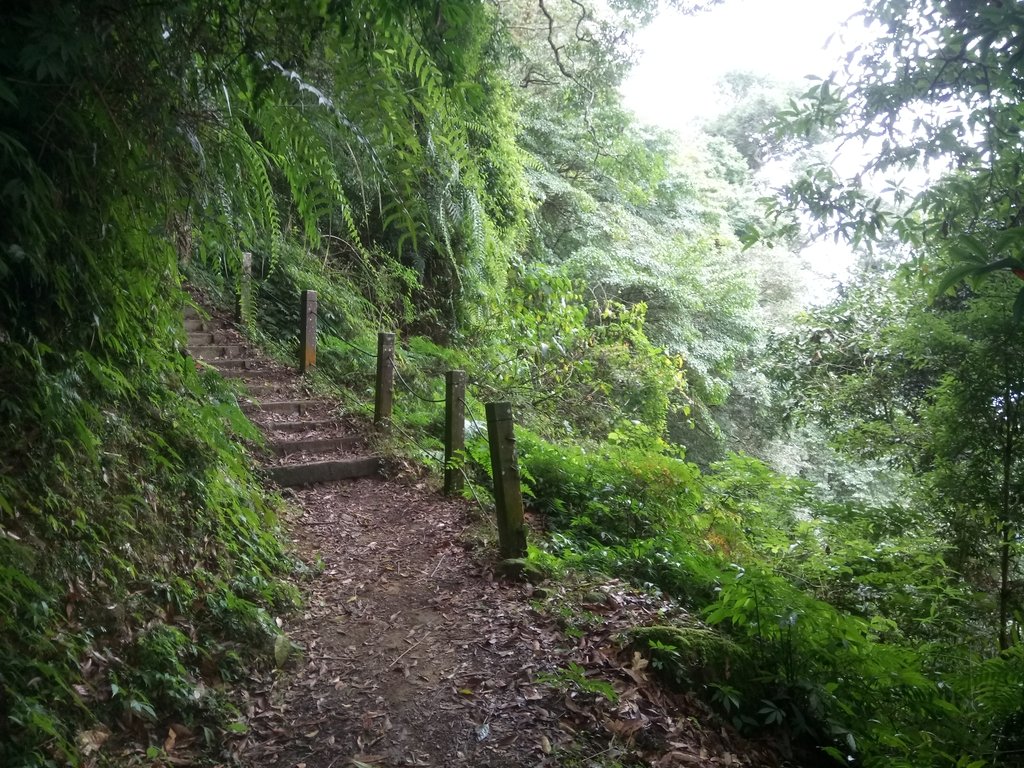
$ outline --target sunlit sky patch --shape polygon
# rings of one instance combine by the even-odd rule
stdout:
[[[731,69],[767,75],[785,83],[800,83],[806,75],[824,76],[833,70],[845,49],[844,40],[852,33],[840,31],[843,23],[863,6],[863,0],[728,0],[704,13],[687,16],[667,9],[636,37],[636,45],[643,53],[622,90],[626,104],[641,120],[685,133],[695,118],[712,117],[719,111],[716,84]]]
[[[642,54],[622,89],[625,105],[643,121],[672,130],[685,137],[704,119],[715,117],[723,108],[717,84],[726,73],[737,70],[766,75],[784,84],[802,85],[808,76],[824,77],[837,68],[843,55],[864,38],[862,22],[855,20],[846,28],[843,24],[863,7],[864,0],[728,0],[704,13],[687,16],[668,9],[638,35],[635,42]],[[836,280],[844,279],[855,258],[846,246],[829,241],[817,241],[802,253],[809,267],[807,300],[815,304],[827,299]]]

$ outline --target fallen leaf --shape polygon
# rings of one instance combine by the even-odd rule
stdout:
[[[625,740],[632,739],[636,733],[647,725],[646,718],[641,718],[621,719],[604,719],[604,726],[614,735]]]
[[[361,754],[356,757],[352,758],[351,762],[354,768],[370,768],[375,763],[383,762],[385,756],[370,754]]]
[[[87,756],[99,751],[102,746],[110,736],[110,732],[104,728],[82,731],[77,734],[76,741],[83,755]]]
[[[89,688],[85,685],[79,684],[74,684],[72,687],[75,692],[84,700],[88,700],[92,698],[92,693]]]

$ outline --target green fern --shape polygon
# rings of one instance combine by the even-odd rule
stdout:
[[[253,141],[239,123],[235,122],[232,129],[228,134],[231,147],[236,153],[253,184],[254,199],[250,198],[248,209],[258,213],[262,219],[261,223],[265,229],[265,241],[272,269],[277,264],[280,254],[280,247],[282,236],[280,216],[267,164],[278,159],[259,143]]]

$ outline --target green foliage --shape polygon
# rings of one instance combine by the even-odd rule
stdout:
[[[651,667],[675,685],[692,687],[700,680],[706,681],[726,679],[730,676],[730,669],[743,662],[745,655],[743,648],[715,630],[696,626],[655,625],[636,627],[628,632],[628,639],[646,649],[651,657]],[[739,693],[734,689],[731,701],[737,706]],[[712,686],[725,684],[708,683]]]
[[[630,124],[632,119],[612,100],[589,112],[568,99],[548,101],[548,97],[526,105],[524,141],[538,162],[528,172],[537,209],[533,215],[532,258],[559,266],[597,302],[644,308],[650,341],[682,360],[690,386],[684,398],[676,398],[671,423],[673,440],[696,447],[695,457],[708,463],[724,453],[718,412],[727,401],[734,376],[748,354],[761,323],[756,307],[760,290],[758,260],[740,252],[739,235],[760,220],[749,171],[736,149],[720,139],[709,138],[685,152],[666,134]],[[694,427],[710,436],[709,446],[690,438]]]
[[[601,439],[612,433],[616,440],[658,444],[664,433],[672,402],[686,389],[679,361],[665,354],[646,338],[644,309],[584,302],[573,283],[555,270],[535,264],[511,275],[504,305],[495,305],[463,347],[444,347],[421,335],[400,336],[396,351],[397,368],[395,424],[433,452],[442,436],[443,375],[447,370],[462,369],[468,372],[470,387],[469,418],[482,421],[484,400],[510,399],[519,419],[546,434],[571,432],[585,438]],[[374,285],[298,248],[285,247],[280,267],[258,283],[258,333],[290,361],[297,346],[297,295],[307,287],[318,291],[318,378],[324,386],[341,387],[357,409],[371,403],[377,331],[393,329],[404,321],[415,323],[415,308],[407,304],[398,311],[387,314],[385,296],[401,303],[408,275],[396,264],[396,274],[378,273]],[[371,287],[376,302],[366,298]]]
[[[612,685],[605,681],[587,677],[585,669],[574,662],[570,662],[566,668],[557,670],[551,673],[540,673],[535,678],[536,682],[550,686],[565,692],[574,691],[590,694],[597,694],[614,703],[618,700],[618,695]]]
[[[723,137],[743,158],[750,169],[755,171],[793,151],[803,143],[777,130],[775,117],[785,108],[787,97],[792,98],[795,94],[789,93],[781,84],[761,75],[742,71],[732,71],[725,74],[720,83],[720,90],[725,99],[726,109],[704,127],[710,135]]]
[[[176,355],[155,376],[176,375],[180,392],[164,389],[160,380],[137,370],[132,386],[113,368],[90,363],[97,380],[83,367],[78,386],[88,387],[89,397],[48,417],[49,431],[32,435],[30,447],[14,436],[22,420],[11,421],[10,444],[19,445],[17,474],[4,470],[5,511],[0,522],[9,552],[0,580],[5,607],[2,634],[10,651],[0,663],[8,733],[3,742],[5,763],[74,759],[73,724],[120,715],[128,719],[152,720],[206,706],[192,695],[206,668],[203,658],[251,658],[260,646],[235,644],[258,618],[256,604],[248,611],[231,604],[245,594],[266,607],[287,608],[295,600],[276,580],[288,563],[274,535],[274,509],[249,476],[247,455],[231,438],[231,423],[245,423],[225,389],[208,389],[184,358]],[[74,402],[74,386],[38,394],[29,419],[46,412],[49,403]],[[219,613],[203,604],[216,595],[230,603]],[[188,641],[186,633],[197,632],[201,641]],[[84,403],[105,405],[95,411]]]
[[[611,302],[585,302],[577,284],[560,272],[539,265],[523,270],[514,284],[513,303],[506,307],[501,322],[491,327],[495,337],[507,340],[476,378],[482,394],[509,399],[523,411],[534,411],[550,425],[560,425],[587,436],[603,437],[621,425],[634,422],[648,426],[657,437],[663,433],[673,400],[684,392],[686,384],[680,362],[652,344],[647,335],[644,306],[627,307]]]
[[[678,459],[657,455],[649,451],[625,447],[599,447],[590,450],[546,443],[521,432],[519,439],[523,466],[527,473],[527,485],[540,511],[560,527],[570,527],[575,535],[589,541],[621,545],[637,539],[651,538],[653,531],[678,527],[680,536],[692,527],[685,521],[697,508],[701,497],[696,485],[696,468]]]
[[[585,450],[556,446],[520,432],[521,463],[531,505],[543,514],[552,530],[545,557],[557,556],[567,565],[625,577],[700,608],[714,630],[670,627],[639,628],[632,637],[648,649],[656,670],[675,683],[700,687],[740,729],[784,728],[802,749],[823,745],[840,760],[855,759],[866,765],[944,765],[948,755],[980,755],[990,739],[1017,716],[1012,694],[999,694],[982,708],[1006,706],[997,723],[977,724],[978,702],[994,692],[958,676],[966,668],[987,663],[963,645],[960,658],[952,659],[946,650],[963,636],[958,614],[969,595],[945,564],[943,542],[921,534],[928,527],[897,510],[864,509],[820,501],[810,484],[776,475],[751,458],[733,457],[706,476],[681,461],[611,445]]]
[[[935,382],[936,371],[924,361],[907,356],[907,317],[924,318],[919,309],[925,294],[889,271],[876,273],[865,272],[852,279],[835,302],[802,314],[792,332],[776,339],[773,352],[778,366],[772,377],[782,385],[785,395],[777,400],[780,415],[814,420],[836,436],[837,446],[848,454],[867,459],[885,458],[898,465],[913,466],[914,422],[918,420],[922,393]]]
[[[831,306],[817,310],[785,344],[787,369],[789,392],[805,404],[798,410],[826,427],[837,450],[856,457],[888,461],[912,476],[910,518],[901,517],[922,535],[936,537],[949,548],[942,554],[976,592],[971,610],[980,621],[990,621],[986,594],[998,597],[1000,607],[995,634],[1005,647],[1009,623],[1019,598],[1007,575],[1015,569],[1016,548],[1006,545],[1020,523],[1016,510],[1019,419],[1015,393],[1022,386],[1018,360],[1020,339],[1009,300],[1016,290],[1011,279],[991,280],[980,293],[944,300],[930,308],[922,307],[928,292],[910,287],[897,277],[864,274],[847,294]]]
[[[651,16],[652,3],[406,2],[95,4],[14,2],[0,30],[0,199],[7,213],[0,227],[0,608],[0,762],[17,766],[75,763],[76,732],[98,720],[142,727],[173,717],[198,722],[231,714],[217,686],[255,663],[284,665],[291,649],[272,619],[296,597],[276,580],[290,564],[276,537],[276,503],[258,490],[244,445],[257,439],[227,387],[180,356],[183,272],[230,296],[244,250],[255,255],[255,299],[246,330],[284,360],[295,356],[299,291],[319,292],[320,350],[314,385],[345,395],[354,412],[368,409],[376,332],[399,330],[395,433],[426,460],[438,459],[441,433],[441,373],[466,369],[469,446],[459,465],[473,482],[491,471],[481,435],[483,401],[511,400],[516,415],[526,496],[552,532],[530,555],[552,574],[574,567],[619,576],[688,604],[711,628],[642,627],[632,634],[666,678],[698,688],[741,729],[784,729],[798,747],[866,765],[973,765],[1017,751],[1021,685],[1019,568],[1018,343],[1010,308],[1017,284],[992,280],[992,294],[960,293],[924,310],[921,289],[881,290],[870,280],[850,286],[842,302],[810,312],[778,345],[774,373],[762,362],[764,328],[787,318],[797,294],[784,252],[740,244],[766,227],[750,170],[794,143],[750,122],[777,111],[763,84],[733,77],[737,106],[692,148],[634,122],[615,92],[630,58],[622,34]],[[1014,46],[996,44],[1019,24],[1017,8],[886,0],[873,9],[889,32],[864,64],[868,79],[841,96],[827,80],[793,104],[788,117],[807,134],[858,116],[889,135],[875,169],[950,153],[958,167],[900,216],[908,195],[895,187],[884,202],[817,166],[793,190],[804,206],[854,240],[879,240],[886,226],[927,246],[938,295],[966,278],[1020,265],[1019,231]],[[760,423],[776,409],[833,444],[803,466],[829,490],[724,449],[730,439],[768,449]],[[944,94],[964,97],[967,111],[949,111],[906,147],[894,141],[900,111],[925,97],[938,61],[952,76]],[[886,505],[867,505],[851,476],[886,461],[898,470]],[[548,679],[566,690],[615,695],[573,666]],[[889,78],[889,54],[906,54],[920,27],[930,33],[903,70]],[[992,654],[993,603],[1003,654]]]
[[[237,17],[186,4],[167,9],[121,5],[107,9],[72,2],[5,8],[0,74],[2,89],[4,202],[11,212],[0,224],[2,447],[0,451],[0,537],[3,541],[0,695],[0,762],[8,766],[76,764],[76,731],[99,721],[123,726],[222,711],[215,694],[197,699],[194,692],[242,663],[258,663],[262,647],[236,644],[235,638],[267,631],[266,611],[290,608],[296,597],[277,580],[289,564],[276,535],[276,503],[260,491],[241,441],[254,435],[229,390],[181,356],[183,295],[176,261],[193,253],[239,257],[232,241],[274,255],[279,234],[269,167],[239,120],[210,118],[238,82],[244,65],[227,72],[238,43]],[[270,18],[253,19],[252,42],[269,40],[282,30]],[[190,40],[192,49],[178,43],[178,32],[209,11],[211,22]],[[215,233],[231,229],[231,215],[240,235],[210,248]],[[223,176],[249,181],[227,194]]]
[[[939,295],[968,279],[976,284],[988,274],[1010,273],[1024,266],[1019,208],[1021,148],[1018,133],[1021,76],[1017,35],[1023,16],[1018,4],[974,4],[953,0],[877,0],[861,14],[874,33],[847,57],[848,67],[815,84],[800,100],[795,100],[786,115],[793,133],[806,135],[824,127],[848,141],[867,141],[869,159],[861,170],[848,178],[826,163],[815,164],[789,187],[788,200],[776,208],[798,207],[810,213],[829,234],[873,247],[892,237],[916,248],[920,268],[943,275],[936,288]],[[1024,311],[1024,292],[1019,285],[1014,297],[1018,321]],[[930,179],[907,183],[906,176],[924,170]]]

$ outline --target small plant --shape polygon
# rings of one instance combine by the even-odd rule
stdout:
[[[709,677],[725,677],[729,668],[744,660],[746,655],[743,649],[724,635],[712,629],[700,626],[655,625],[635,628],[626,634],[629,640],[647,649],[653,669],[663,677],[676,684],[691,685],[697,681]]]
[[[742,702],[742,696],[739,690],[733,686],[723,683],[714,682],[708,684],[708,688],[712,690],[711,700],[720,707],[727,714],[731,714],[739,710]]]
[[[566,668],[549,673],[543,673],[536,676],[535,681],[564,692],[574,691],[599,695],[611,702],[617,702],[618,695],[613,686],[608,682],[587,677],[585,668],[571,661]]]
[[[654,670],[666,676],[673,677],[679,682],[686,678],[683,672],[683,660],[679,650],[676,646],[651,639],[647,645],[651,656],[651,665]]]

